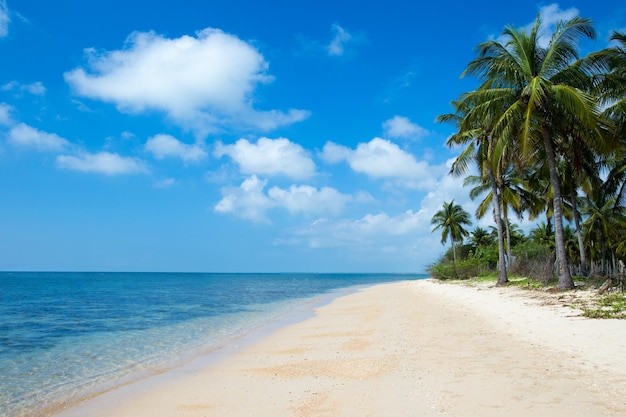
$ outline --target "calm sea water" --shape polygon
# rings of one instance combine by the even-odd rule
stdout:
[[[89,395],[184,362],[195,355],[216,349],[256,328],[290,314],[305,305],[311,307],[340,292],[345,293],[359,286],[392,281],[424,278],[424,275],[366,274],[195,274],[173,273],[19,273],[0,272],[0,415],[9,417],[38,415]]]

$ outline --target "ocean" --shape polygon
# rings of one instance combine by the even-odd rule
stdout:
[[[93,394],[181,365],[199,355],[208,354],[263,326],[300,315],[311,314],[314,308],[337,296],[354,291],[360,287],[384,282],[425,278],[425,275],[392,274],[247,274],[190,273],[84,273],[0,272],[0,415],[8,417],[48,415]]]

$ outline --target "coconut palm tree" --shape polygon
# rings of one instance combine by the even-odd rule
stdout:
[[[622,32],[614,31],[610,39],[615,42],[615,46],[590,54],[584,63],[599,73],[595,78],[596,82],[594,91],[599,97],[605,107],[603,114],[607,117],[615,122],[617,132],[621,137],[626,131],[626,32]]]
[[[529,191],[529,186],[524,175],[519,169],[515,169],[512,164],[507,169],[496,178],[497,186],[500,195],[502,218],[504,225],[506,237],[506,248],[508,263],[512,261],[511,238],[511,225],[509,213],[511,209],[521,221],[525,208],[539,203],[539,197]],[[474,186],[470,192],[470,198],[474,199],[483,194],[486,194],[476,210],[476,218],[480,219],[484,217],[493,203],[493,192],[489,184],[480,176],[467,176],[464,181],[464,185],[470,185]]]
[[[455,124],[459,131],[451,136],[447,143],[450,148],[456,145],[467,145],[454,162],[449,173],[459,176],[467,172],[471,164],[475,164],[483,180],[490,185],[494,202],[493,207],[494,220],[497,227],[498,253],[498,275],[497,286],[502,286],[508,283],[505,258],[504,237],[501,218],[501,207],[500,192],[498,188],[497,175],[502,164],[503,152],[494,153],[494,147],[495,141],[490,133],[489,119],[483,117],[478,119],[472,117],[472,110],[475,105],[473,93],[465,93],[459,100],[452,103],[455,108],[455,113],[438,116],[436,120],[440,122],[446,122]]]
[[[492,245],[495,241],[491,234],[485,229],[480,227],[476,227],[471,233],[470,241],[472,245],[476,248],[485,247]]]
[[[461,242],[470,234],[464,227],[471,225],[470,215],[459,205],[455,204],[453,199],[450,203],[444,202],[442,209],[435,213],[430,223],[435,226],[432,230],[433,232],[439,229],[442,231],[441,242],[443,245],[449,238],[453,252],[453,261],[456,267],[457,258],[456,255],[456,244]]]
[[[580,137],[586,146],[593,148],[595,142],[603,141],[597,100],[587,92],[591,76],[580,63],[577,45],[584,38],[595,39],[595,33],[590,20],[578,17],[559,23],[547,46],[543,47],[540,39],[541,19],[538,15],[533,26],[529,31],[508,26],[503,31],[501,40],[490,40],[478,46],[478,57],[469,64],[463,76],[471,75],[479,78],[483,83],[475,93],[477,102],[482,104],[475,107],[475,118],[486,117],[493,121],[494,112],[500,113],[491,133],[497,140],[496,149],[504,149],[514,143],[519,150],[520,158],[528,164],[539,157],[544,159],[547,165],[552,192],[556,250],[558,263],[558,288],[562,290],[574,288],[565,247],[563,225],[563,212],[561,186],[557,168],[557,161],[563,146],[570,138],[557,129],[564,121],[577,132],[585,132]],[[504,109],[502,103],[508,103]]]

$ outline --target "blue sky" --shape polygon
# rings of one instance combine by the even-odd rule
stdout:
[[[582,46],[587,52],[605,47],[611,30],[626,29],[626,6],[615,0],[546,3],[518,2],[386,2],[202,1],[80,1],[0,0],[0,266],[0,270],[300,272],[423,272],[446,248],[431,231],[430,219],[445,201],[454,199],[472,213],[476,207],[460,179],[447,176],[449,164],[459,151],[444,147],[452,127],[433,123],[436,116],[452,111],[448,103],[475,86],[475,80],[458,78],[481,42],[498,36],[505,25],[528,26],[541,9],[547,29],[558,20],[579,15],[593,19],[599,38]]]

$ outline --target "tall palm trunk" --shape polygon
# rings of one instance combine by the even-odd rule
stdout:
[[[456,278],[458,279],[457,257],[456,252],[456,246],[454,237],[451,233],[451,243],[453,254],[453,262],[455,274]]]
[[[507,266],[511,266],[512,259],[511,240],[510,224],[508,216],[508,214],[504,208],[503,207],[504,221],[506,233],[506,241],[507,259],[506,257],[507,262]]]
[[[565,248],[564,239],[561,190],[559,177],[557,172],[555,152],[552,141],[545,127],[543,133],[544,146],[546,151],[546,156],[548,164],[550,181],[553,191],[553,212],[555,231],[555,240],[558,269],[558,290],[564,290],[575,288],[570,272]]]
[[[572,187],[571,196],[571,200],[575,225],[575,230],[577,237],[579,249],[580,259],[580,276],[587,276],[587,264],[585,251],[583,238],[580,223],[580,215],[578,211],[576,191],[575,187]]]
[[[498,278],[496,286],[505,286],[508,282],[505,259],[504,254],[505,254],[504,237],[501,216],[501,201],[495,176],[492,168],[489,164],[488,170],[491,184],[493,199],[492,203],[498,238],[498,252],[499,256],[498,267]]]

